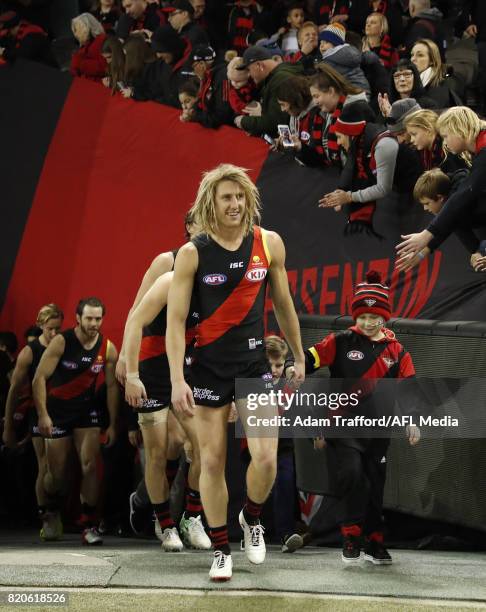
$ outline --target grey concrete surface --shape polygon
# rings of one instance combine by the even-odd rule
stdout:
[[[210,583],[207,575],[211,562],[211,553],[200,551],[185,551],[181,553],[162,553],[157,540],[149,541],[106,537],[103,547],[89,548],[81,546],[79,536],[67,535],[59,543],[43,543],[38,541],[36,533],[9,534],[1,533],[0,538],[0,586],[77,587],[118,587],[229,590],[251,590],[329,594],[353,596],[370,596],[486,602],[486,555],[478,553],[392,550],[394,565],[380,567],[364,562],[359,566],[346,567],[341,563],[339,550],[328,548],[306,548],[291,555],[283,555],[277,547],[270,547],[264,566],[252,566],[235,543],[233,547],[234,573],[232,582],[215,585]]]

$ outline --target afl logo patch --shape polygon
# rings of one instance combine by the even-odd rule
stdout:
[[[306,142],[308,142],[310,139],[310,135],[308,132],[304,131],[303,130],[300,134],[300,137],[301,141]]]
[[[355,361],[358,361],[363,359],[364,358],[364,354],[360,351],[354,350],[353,351],[349,351],[347,354],[348,359]]]
[[[61,362],[63,366],[64,367],[69,370],[73,370],[78,369],[78,364],[74,362],[64,360]]]
[[[257,268],[259,269],[255,269],[247,271],[245,275],[246,279],[250,281],[251,282],[257,282],[261,281],[266,278],[267,273],[267,269],[265,268]]]
[[[215,286],[223,284],[227,281],[227,279],[226,275],[218,273],[213,273],[215,274],[209,274],[203,277],[203,282],[208,285],[213,286]]]

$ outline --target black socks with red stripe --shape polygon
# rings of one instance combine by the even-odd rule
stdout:
[[[153,510],[157,520],[158,521],[162,531],[166,529],[176,527],[170,513],[169,500],[159,504],[152,504]]]
[[[222,526],[209,529],[210,538],[213,545],[214,550],[223,552],[226,556],[231,554],[228,538],[228,533],[227,524]]]
[[[186,504],[184,512],[185,518],[201,516],[203,511],[202,504],[200,496],[200,492],[187,487],[186,492]]]
[[[263,508],[263,504],[259,504],[253,501],[247,496],[246,502],[243,510],[243,514],[246,521],[249,525],[255,525],[259,523],[259,519]]]

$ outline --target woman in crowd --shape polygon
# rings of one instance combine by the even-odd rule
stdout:
[[[347,160],[339,180],[339,188],[323,197],[319,202],[320,207],[340,210],[345,204],[348,217],[345,233],[350,234],[365,232],[376,237],[381,237],[373,228],[373,218],[376,207],[376,201],[387,196],[392,190],[399,145],[396,139],[381,125],[376,124],[374,114],[367,103],[360,101],[346,106],[336,121],[334,128],[338,144],[347,152]]]
[[[419,103],[422,108],[432,108],[436,107],[434,101],[429,98],[422,84],[419,73],[415,65],[409,59],[401,59],[391,72],[390,93],[390,102],[392,103],[399,99],[413,98]]]
[[[438,167],[447,173],[451,173],[459,169],[466,167],[468,159],[464,156],[461,157],[445,150],[443,141],[437,130],[438,115],[434,111],[426,109],[422,109],[408,115],[405,120],[404,124],[413,146],[420,152],[422,167],[423,171]]]
[[[309,80],[310,91],[316,110],[312,115],[309,126],[309,133],[310,137],[306,144],[299,139],[294,140],[296,156],[305,165],[326,167],[332,164],[340,166],[341,160],[337,139],[332,127],[341,113],[345,105],[360,100],[366,103],[367,97],[366,92],[352,85],[334,69],[323,63],[317,66],[317,72]]]
[[[94,80],[100,81],[106,75],[107,67],[107,63],[101,52],[102,47],[106,37],[103,27],[95,17],[89,13],[84,13],[72,19],[72,31],[81,48],[72,55],[70,71],[73,75],[84,77]]]
[[[288,113],[290,118],[289,125],[291,134],[297,136],[301,142],[308,142],[310,138],[310,123],[312,116],[312,111],[317,112],[313,99],[309,90],[308,80],[304,77],[292,76],[281,83],[276,92],[278,102],[282,111]]]
[[[152,100],[162,103],[166,103],[166,93],[164,87],[165,77],[165,73],[168,69],[166,64],[162,60],[158,60],[154,52],[141,35],[135,35],[129,37],[124,45],[125,59],[125,70],[124,79],[125,87],[121,89],[122,95],[127,98],[132,98],[138,101],[145,101]]]
[[[112,95],[124,87],[125,69],[125,55],[123,51],[123,46],[119,39],[113,36],[108,36],[102,45],[101,52],[107,64],[107,76],[102,79],[103,84],[111,89]]]
[[[380,13],[372,13],[366,18],[365,35],[362,40],[362,51],[371,51],[379,57],[385,68],[390,69],[398,63],[399,59],[398,52],[392,46],[389,35],[388,22],[385,16]]]
[[[458,95],[454,89],[453,77],[447,72],[447,68],[442,62],[439,49],[433,41],[426,39],[418,39],[412,48],[411,53],[411,61],[417,68],[420,74],[421,81],[427,96],[431,98],[436,103],[438,108],[447,108],[454,105],[458,105],[462,103]]]
[[[460,187],[447,201],[443,207],[426,229],[419,233],[402,236],[405,240],[397,246],[398,258],[397,269],[410,269],[417,265],[427,254],[441,245],[459,225],[459,221],[463,221],[474,216],[475,209],[482,200],[486,192],[486,122],[480,119],[476,113],[466,106],[452,107],[439,117],[436,127],[445,144],[450,151],[457,155],[468,154],[473,156],[469,177],[462,183]],[[482,268],[486,262],[486,257],[475,261],[476,267]]]

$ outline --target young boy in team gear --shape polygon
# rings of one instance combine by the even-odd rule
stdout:
[[[48,498],[44,485],[44,479],[46,472],[46,455],[44,439],[39,434],[37,423],[37,416],[33,402],[32,393],[32,381],[43,353],[60,330],[64,316],[60,308],[54,302],[40,308],[36,322],[42,334],[28,343],[19,353],[13,373],[6,402],[3,441],[8,447],[13,448],[22,443],[17,437],[15,430],[16,416],[22,412],[29,428],[27,435],[31,437],[37,461],[38,471],[35,488],[38,507],[38,515],[42,522],[40,533],[41,540],[50,541],[59,539],[62,534],[62,524],[58,513],[48,511]]]
[[[215,552],[210,574],[210,580],[229,580],[232,575],[232,559],[228,541],[227,514],[228,497],[225,479],[228,416],[233,399],[246,407],[246,402],[235,395],[235,378],[259,379],[260,392],[267,392],[272,380],[269,364],[265,357],[263,340],[264,334],[263,315],[267,277],[270,283],[274,308],[280,325],[296,358],[294,377],[297,384],[304,380],[304,357],[300,342],[300,329],[290,293],[285,268],[285,249],[280,237],[257,226],[260,205],[258,190],[243,169],[229,164],[223,164],[203,176],[192,210],[202,232],[178,252],[175,265],[174,278],[169,291],[166,339],[172,386],[172,404],[175,411],[195,419],[201,458],[201,496]],[[247,471],[247,501],[239,516],[239,521],[244,533],[245,552],[251,563],[261,564],[265,557],[264,529],[259,520],[262,507],[272,488],[276,472],[277,436],[264,438],[248,437],[248,444],[252,460]],[[200,319],[197,329],[194,356],[191,366],[191,388],[184,379],[185,329],[193,292],[197,295]],[[265,416],[277,414],[277,407],[273,405],[266,408]],[[255,412],[262,412],[262,405]]]
[[[144,443],[145,457],[145,481],[154,512],[162,533],[162,549],[169,552],[179,552],[183,546],[171,515],[169,505],[169,486],[166,475],[168,439],[168,419],[171,389],[169,366],[165,349],[165,339],[167,323],[167,295],[174,275],[171,271],[158,278],[142,299],[127,321],[125,332],[125,351],[127,367],[125,397],[130,406],[137,410]],[[189,469],[185,511],[180,523],[180,531],[183,539],[188,547],[207,550],[212,546],[202,524],[202,508],[199,490],[200,462],[194,420],[179,417],[192,445],[192,460]],[[190,313],[187,320],[186,347],[191,346],[199,316],[195,304],[191,304]]]
[[[100,427],[95,395],[99,375],[104,370],[107,389],[107,404],[110,420],[106,433],[107,445],[113,445],[116,435],[116,424],[119,396],[115,375],[117,352],[112,342],[101,335],[100,330],[105,312],[104,304],[96,296],[80,300],[76,309],[77,326],[60,333],[50,342],[39,363],[32,384],[34,401],[38,416],[38,431],[45,439],[46,447],[47,473],[44,481],[49,500],[49,510],[58,512],[64,491],[66,467],[73,443],[80,461],[82,476],[80,493],[82,514],[81,521],[85,528],[82,534],[82,543],[89,545],[102,545],[102,538],[97,528],[96,506],[98,499],[98,487],[96,463],[100,447]]]
[[[384,545],[382,512],[384,487],[386,475],[386,453],[390,442],[389,438],[329,438],[321,441],[317,448],[325,448],[329,477],[339,494],[338,519],[343,540],[342,561],[347,564],[358,563],[364,550],[364,559],[376,564],[390,564],[392,560]],[[411,356],[397,340],[393,332],[383,325],[390,317],[389,288],[382,283],[380,274],[369,270],[365,282],[358,285],[352,303],[352,316],[356,324],[345,331],[330,334],[321,341],[305,351],[306,373],[312,373],[322,367],[329,367],[331,376],[340,379],[348,378],[362,381],[386,378],[409,379],[415,375]],[[415,445],[420,439],[420,430],[414,426],[407,426],[406,433],[410,444]],[[290,361],[286,363],[286,374],[292,376],[292,366]]]

